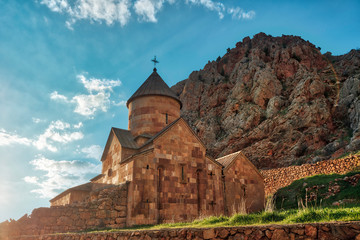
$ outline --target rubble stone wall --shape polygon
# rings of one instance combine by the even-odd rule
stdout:
[[[312,164],[305,164],[298,166],[294,166],[272,169],[266,170],[262,170],[261,172],[265,179],[265,195],[267,196],[275,193],[279,189],[286,186],[290,185],[294,181],[298,179],[315,175],[322,174],[333,174],[331,173],[343,174],[353,170],[360,166],[360,155],[355,155],[339,159],[322,161]]]
[[[143,240],[160,239],[170,240],[171,239],[195,239],[199,240],[206,239],[230,239],[228,240],[243,239],[284,240],[297,239],[306,239],[310,240],[315,239],[337,240],[348,239],[360,239],[360,222],[339,222],[337,223],[327,223],[305,224],[283,225],[252,226],[240,227],[225,227],[197,229],[186,228],[182,229],[145,230],[141,231],[130,231],[94,233],[63,234],[31,237],[31,236],[15,238],[13,240],[78,240],[82,239],[91,240],[112,240],[139,239]]]
[[[56,206],[48,208],[35,208],[30,216],[26,215],[16,221],[5,222],[0,224],[0,240],[9,240],[16,239],[16,236],[25,235],[39,235],[51,233],[56,233],[73,232],[92,229],[117,228],[122,228],[126,226],[126,220],[128,185],[127,183],[112,188],[108,188],[91,194],[91,197],[86,202],[73,204],[64,206]]]

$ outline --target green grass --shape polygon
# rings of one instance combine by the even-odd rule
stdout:
[[[360,171],[355,171],[342,175],[337,174],[325,175],[318,175],[301,179],[295,181],[290,185],[278,190],[274,197],[276,209],[294,209],[298,208],[299,202],[308,207],[324,207],[331,206],[335,202],[345,199],[352,199],[353,203],[347,205],[349,206],[360,205],[360,180],[356,186],[352,186],[349,182],[342,180],[335,181],[338,179],[342,179],[347,176],[349,177],[360,173]],[[331,196],[327,198],[329,186],[335,183],[340,186],[340,191],[335,196]],[[310,197],[310,194],[316,195],[316,199],[309,201]],[[318,186],[318,189],[312,189],[307,191],[306,188],[313,188],[314,186]],[[306,198],[308,200],[306,203]]]
[[[301,223],[320,222],[343,221],[360,221],[360,207],[329,207],[327,208],[317,208],[297,209],[269,212],[264,212],[249,214],[236,214],[230,217],[222,216],[217,217],[213,216],[207,218],[196,220],[189,222],[170,223],[157,225],[141,225],[123,229],[100,230],[95,232],[104,231],[112,232],[117,231],[140,230],[152,230],[168,228],[194,228],[215,227],[226,226],[224,227],[239,226],[254,225],[277,224],[290,224]]]

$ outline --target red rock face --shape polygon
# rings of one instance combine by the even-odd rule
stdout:
[[[205,65],[204,69],[191,73],[189,78],[171,87],[179,96],[183,104],[181,115],[185,118],[211,151],[210,156],[219,157],[240,150],[259,168],[271,168],[327,159],[339,153],[360,149],[360,51],[354,50],[343,56],[332,56],[328,53],[323,55],[314,45],[296,36],[273,37],[260,32],[251,39],[247,37],[222,57]]]

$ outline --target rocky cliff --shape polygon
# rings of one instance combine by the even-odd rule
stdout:
[[[209,150],[208,154],[218,157],[240,150],[259,168],[270,168],[318,161],[335,157],[344,153],[360,149],[360,50],[353,50],[343,56],[332,56],[330,52],[323,55],[317,47],[297,36],[273,37],[260,32],[252,38],[246,37],[232,49],[227,49],[227,53],[215,61],[208,62],[202,70],[192,72],[188,78],[172,87],[183,102],[182,115],[204,142]]]

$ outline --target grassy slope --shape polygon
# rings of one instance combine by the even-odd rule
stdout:
[[[350,177],[360,173],[360,171],[354,171],[356,172],[351,172],[344,175],[335,174],[327,175],[318,175],[297,180],[288,186],[278,190],[274,196],[275,200],[276,209],[294,209],[299,207],[298,205],[302,203],[308,207],[322,207],[331,206],[334,202],[338,202],[348,198],[353,202],[346,205],[360,205],[360,181],[356,186],[352,186],[349,182],[343,180],[346,176]],[[340,187],[340,191],[332,196],[330,194],[336,184]],[[331,190],[329,193],[329,185]]]
[[[196,220],[192,222],[182,223],[172,223],[157,225],[149,225],[135,226],[131,228],[121,229],[112,229],[107,231],[145,230],[146,229],[150,230],[168,228],[198,228],[209,227],[232,226],[260,225],[271,224],[289,224],[300,223],[319,222],[342,221],[360,221],[360,207],[348,207],[342,208],[309,208],[300,210],[296,209],[269,212],[265,212],[250,214],[236,214],[230,217],[222,216],[217,217],[213,216],[200,220]]]

